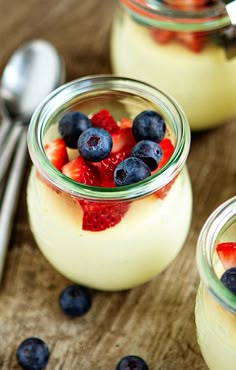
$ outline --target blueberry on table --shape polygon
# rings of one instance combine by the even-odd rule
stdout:
[[[236,295],[236,266],[225,271],[222,276],[221,279],[222,282],[225,286],[227,288],[235,295]]]
[[[21,343],[17,349],[16,356],[19,364],[23,370],[41,370],[45,368],[47,364],[49,357],[49,351],[47,346],[41,339],[33,337],[25,339],[25,340]]]
[[[74,317],[82,316],[83,315],[90,309],[91,305],[91,300],[90,296],[88,292],[84,287],[77,285],[70,285],[65,288],[61,293],[59,297],[59,303],[62,310],[66,315]]]
[[[138,182],[144,179],[149,176],[150,176],[150,169],[141,159],[133,157],[129,157],[117,165],[114,172],[114,182],[116,186],[122,186],[127,185]]]
[[[118,363],[116,367],[116,370],[148,370],[148,367],[145,361],[141,358],[137,356],[130,355],[122,358]]]
[[[138,158],[145,162],[149,167],[151,171],[155,170],[158,166],[158,164],[162,157],[162,150],[160,146],[160,145],[153,141],[147,140],[143,140],[139,142],[133,147],[133,148],[130,155],[134,157]]]
[[[87,116],[82,113],[78,111],[72,111],[74,112],[69,112],[63,115],[61,119],[59,120],[58,129],[59,132],[67,147],[75,149],[77,148],[77,145],[78,139],[82,132],[83,132],[92,126],[92,124],[90,120]]]
[[[101,128],[92,127],[85,131],[81,134],[78,140],[78,149],[81,155],[85,160],[93,162],[98,162],[108,157],[111,151],[112,147],[112,140],[111,136],[108,132]]]
[[[147,140],[156,141],[154,142],[159,142],[164,138],[166,130],[166,126],[163,117],[158,113],[154,111],[150,110],[146,110],[137,115],[133,121],[132,129],[133,135],[136,141]]]

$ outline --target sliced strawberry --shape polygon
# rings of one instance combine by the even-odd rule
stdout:
[[[103,187],[108,186],[108,184],[113,187],[114,185],[113,175],[116,167],[119,163],[129,156],[130,151],[123,150],[123,151],[115,153],[111,153],[109,157],[101,161],[101,171],[102,185]]]
[[[162,29],[151,29],[150,33],[155,42],[159,43],[160,44],[166,44],[170,42],[171,40],[175,38],[175,32],[173,31]]]
[[[157,170],[153,171],[152,174],[156,172],[166,164],[170,158],[174,150],[174,147],[170,140],[166,138],[164,138],[159,144],[161,147],[163,155],[162,158],[159,163],[158,166]],[[163,199],[165,198],[176,179],[176,176],[175,178],[163,187],[154,193],[158,198]]]
[[[132,128],[132,120],[127,118],[121,118],[120,123],[119,121],[119,126],[121,129]]]
[[[78,156],[77,158],[69,162],[65,165],[62,168],[62,173],[75,181],[80,182],[80,183],[92,186],[99,186],[100,184],[100,175],[99,171],[97,167],[84,160],[81,156]]]
[[[162,152],[163,154],[158,166],[158,169],[162,168],[168,161],[170,158],[174,150],[174,147],[170,139],[164,138],[159,144],[162,150]]]
[[[110,114],[106,109],[103,109],[98,112],[92,115],[93,116],[89,119],[91,120],[93,126],[96,127],[102,128],[111,134],[113,134],[118,133],[120,129],[113,117]]]
[[[225,242],[217,244],[216,249],[218,256],[224,267],[227,270],[233,267],[236,267],[236,242]]]
[[[60,172],[62,168],[68,161],[68,156],[65,143],[64,143],[63,139],[59,138],[45,144],[44,149],[47,156],[50,162],[51,162]]]
[[[125,129],[121,129],[119,133],[117,134],[112,135],[113,146],[112,147],[112,153],[115,153],[120,152],[124,150],[126,151],[130,150],[130,152],[132,148],[136,143],[136,142],[133,136],[132,129],[130,128],[123,128]]]
[[[114,226],[119,223],[127,211],[129,207],[129,203],[125,202],[112,202],[102,203],[87,201],[79,201],[80,204],[83,211],[83,217],[82,226],[83,230],[94,231],[101,231]]]
[[[166,0],[165,2],[172,7],[184,10],[193,10],[198,9],[203,7],[209,3],[209,0]]]
[[[205,33],[197,32],[178,32],[176,35],[176,37],[182,44],[186,46],[192,51],[198,53],[203,49],[205,42],[207,37]]]

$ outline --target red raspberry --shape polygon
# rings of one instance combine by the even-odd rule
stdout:
[[[103,109],[98,112],[94,114],[93,115],[90,120],[91,120],[93,126],[96,127],[102,128],[111,134],[118,133],[120,129],[113,117],[110,114],[106,109]]]

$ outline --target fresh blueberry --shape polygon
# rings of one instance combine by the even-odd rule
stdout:
[[[132,129],[133,135],[137,142],[138,141],[145,140],[149,140],[157,142],[159,142],[164,138],[166,130],[166,126],[163,117],[158,113],[154,111],[150,110],[147,110],[140,113],[140,114],[136,116],[133,122]]]
[[[98,162],[108,157],[111,151],[112,147],[112,140],[111,136],[108,132],[101,128],[92,127],[82,133],[79,138],[78,143],[78,148],[81,155],[85,160],[94,162]]]
[[[75,112],[69,112],[63,115],[62,117],[59,121],[58,129],[61,136],[64,141],[69,148],[77,148],[77,145],[78,139],[82,132],[83,132],[92,126],[92,124],[90,120],[87,116],[82,113],[78,111],[73,111]]]
[[[142,180],[149,176],[150,176],[150,170],[148,166],[141,160],[138,158],[133,157],[129,157],[117,165],[114,172],[114,181],[116,186],[120,186],[132,184]]]
[[[141,358],[137,356],[130,355],[122,358],[118,363],[116,367],[116,370],[148,370],[148,367],[145,361]]]
[[[236,295],[236,266],[225,271],[221,278],[222,283],[234,294]]]
[[[49,356],[49,351],[47,346],[41,339],[33,337],[25,339],[22,343],[21,343],[17,349],[16,356],[19,364],[22,368],[24,370],[41,370],[45,368],[47,364]]]
[[[145,162],[149,167],[151,171],[155,170],[157,168],[158,164],[162,157],[162,150],[160,146],[160,145],[153,141],[147,140],[143,140],[139,142],[133,147],[133,148],[131,152],[131,156],[138,158]]]
[[[61,293],[59,297],[59,303],[62,310],[65,314],[74,317],[81,316],[83,315],[90,309],[91,305],[91,300],[90,296],[88,292],[84,287],[77,285],[70,285],[65,288]]]

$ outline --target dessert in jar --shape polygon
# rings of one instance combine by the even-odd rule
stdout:
[[[190,131],[185,115],[175,101],[162,92],[148,85],[135,80],[109,76],[95,76],[81,79],[68,83],[55,91],[44,101],[34,114],[29,128],[28,139],[29,151],[34,165],[32,169],[28,185],[27,198],[31,229],[38,245],[47,260],[59,271],[71,280],[83,285],[103,290],[118,290],[132,288],[147,281],[165,269],[179,252],[188,233],[191,218],[192,202],[191,185],[185,164],[190,146]]]
[[[236,361],[236,197],[233,197],[216,209],[206,222],[199,237],[197,251],[197,260],[201,281],[197,296],[195,312],[198,342],[204,359],[210,370],[234,370]]]
[[[187,116],[192,130],[202,130],[212,128],[224,123],[235,115],[236,111],[234,93],[236,86],[236,67],[235,45],[234,28],[230,26],[230,21],[223,2],[202,0],[168,0],[164,1],[148,0],[120,0],[121,8],[117,11],[113,23],[111,35],[111,60],[114,73],[120,75],[138,79],[156,86],[177,100]]]

